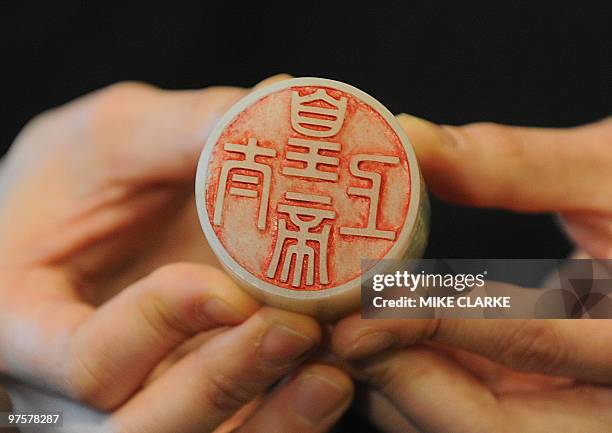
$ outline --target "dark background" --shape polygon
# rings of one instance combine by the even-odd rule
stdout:
[[[348,82],[375,96],[393,112],[408,112],[437,122],[455,124],[483,120],[522,125],[558,127],[578,125],[611,114],[611,7],[609,2],[482,2],[475,5],[464,2],[368,2],[365,6],[355,2],[287,2],[277,5],[252,2],[246,7],[234,2],[161,3],[132,1],[113,8],[110,2],[40,2],[36,4],[12,2],[0,12],[2,91],[2,127],[0,131],[0,154],[4,153],[25,122],[35,114],[97,88],[122,80],[142,80],[165,88],[194,88],[217,84],[249,86],[276,72],[287,72],[297,76],[320,76]],[[476,210],[452,206],[433,200],[431,240],[427,255],[431,257],[512,258],[556,258],[565,256],[571,249],[551,215],[522,215],[492,210]],[[340,431],[373,432],[364,422],[350,428],[357,415],[351,414],[343,422]]]

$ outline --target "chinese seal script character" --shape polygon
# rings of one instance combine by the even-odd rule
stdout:
[[[227,270],[247,289],[253,288],[265,302],[280,302],[281,306],[289,308],[291,299],[313,300],[319,295],[341,293],[358,285],[363,272],[361,259],[397,258],[415,252],[410,247],[423,205],[422,188],[415,157],[403,132],[392,115],[377,100],[346,84],[324,79],[306,78],[289,80],[255,92],[232,108],[211,135],[202,154],[196,184],[196,197],[200,219],[209,244]]]

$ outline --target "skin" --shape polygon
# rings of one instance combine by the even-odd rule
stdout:
[[[353,394],[351,379],[342,370],[321,363],[304,362],[321,341],[321,327],[312,318],[261,306],[218,270],[199,230],[193,207],[193,179],[202,144],[219,117],[248,90],[236,88],[212,88],[195,91],[164,91],[139,83],[119,83],[36,117],[18,136],[0,170],[0,372],[68,397],[105,413],[103,431],[154,433],[288,431],[311,433],[327,432],[349,405]]]
[[[304,361],[321,340],[321,329],[311,318],[260,306],[240,290],[219,270],[204,242],[193,210],[192,183],[200,148],[215,121],[246,90],[231,88],[212,88],[199,91],[165,92],[137,83],[124,83],[100,91],[35,118],[19,135],[0,172],[0,358],[0,372],[54,390],[104,412],[106,431],[137,432],[325,432],[351,403],[352,385],[347,373],[333,366]],[[604,432],[612,422],[612,347],[612,328],[602,321],[363,321],[353,315],[339,322],[332,332],[332,348],[361,388],[360,401],[373,422],[386,432]],[[525,211],[557,211],[579,247],[594,258],[612,256],[612,208],[609,187],[612,174],[611,121],[563,130],[514,128],[486,123],[446,128],[402,114],[399,119],[413,142],[428,185],[434,194],[460,204]],[[281,383],[269,393],[269,386],[281,379]]]
[[[597,433],[609,431],[612,419],[612,323],[606,320],[362,320],[356,314],[340,321],[333,331],[332,344],[335,353],[347,363],[347,367],[366,390],[359,399],[373,422],[386,432],[474,433],[483,432],[538,432]],[[399,119],[415,147],[427,184],[438,197],[463,205],[501,208],[521,212],[557,212],[584,257],[612,258],[612,123],[610,118],[588,125],[566,129],[521,128],[484,123],[455,127],[438,125],[407,115],[399,115]]]

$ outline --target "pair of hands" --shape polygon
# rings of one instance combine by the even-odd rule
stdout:
[[[97,92],[35,118],[19,135],[0,172],[0,372],[43,386],[106,412],[106,431],[163,433],[172,432],[327,432],[349,405],[353,395],[352,378],[367,385],[359,399],[373,422],[386,432],[605,431],[612,422],[612,327],[608,321],[502,321],[452,320],[362,321],[356,314],[341,321],[332,329],[332,348],[343,364],[341,368],[311,361],[311,355],[321,341],[321,327],[311,318],[259,305],[219,270],[212,254],[204,245],[193,206],[193,176],[202,144],[221,114],[248,91],[235,88],[211,88],[198,91],[161,91],[142,84],[124,83]],[[558,211],[578,245],[593,257],[612,257],[612,121],[564,130],[515,128],[484,124],[445,128],[403,114],[398,118],[412,140],[429,187],[439,196],[462,204],[501,207],[519,211]]]

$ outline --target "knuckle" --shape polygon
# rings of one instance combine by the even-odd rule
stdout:
[[[250,401],[254,396],[254,392],[240,380],[233,378],[229,375],[218,372],[211,372],[206,378],[206,389],[203,394],[205,401],[205,406],[211,407],[216,412],[222,414],[232,413]]]
[[[226,278],[220,271],[208,266],[184,262],[164,265],[153,272],[144,280],[136,300],[136,307],[145,322],[159,337],[166,338],[174,336],[181,337],[188,336],[198,331],[198,327],[205,318],[202,308],[206,300],[214,296],[214,290],[208,287],[219,287],[214,282],[221,278]],[[173,296],[168,296],[169,289],[174,289]]]
[[[119,111],[127,106],[136,99],[141,97],[150,95],[156,91],[156,88],[148,84],[140,82],[127,81],[113,84],[102,89],[94,93],[92,99],[92,103],[97,110],[94,110],[94,114],[110,114],[115,110]]]
[[[142,99],[155,94],[157,90],[152,86],[148,84],[139,82],[121,82],[111,85],[98,91],[91,95],[89,106],[85,116],[85,131],[94,138],[100,132],[108,132],[110,127],[117,127],[117,125],[124,125],[134,116],[138,115],[141,110],[137,109],[141,105]]]
[[[110,85],[102,89],[99,93],[100,98],[104,97],[117,100],[119,102],[135,97],[150,93],[153,91],[157,90],[157,88],[147,83],[135,81],[122,81]]]
[[[531,372],[541,371],[552,372],[562,371],[568,356],[568,352],[565,341],[558,334],[550,321],[534,320],[525,320],[517,331],[501,343],[499,359],[509,365],[524,371]]]
[[[135,300],[135,307],[144,322],[154,335],[161,339],[165,339],[176,336],[177,338],[191,335],[193,331],[189,325],[191,317],[187,317],[173,307],[168,300],[163,294],[164,289],[168,286],[161,286],[153,285],[151,289],[142,291],[141,295]]]
[[[463,169],[462,173],[468,198],[465,203],[472,206],[484,207],[494,205],[503,196],[506,202],[516,202],[523,192],[520,186],[516,181],[515,174],[525,170],[535,163],[529,155],[521,132],[510,127],[490,122],[480,122],[462,126],[458,130],[465,142],[472,143],[467,147],[474,156],[474,160],[480,162],[477,170],[481,171],[478,182],[470,171]],[[482,178],[490,178],[498,184],[503,181],[503,187],[482,189]],[[505,176],[500,176],[500,166],[503,162]]]
[[[48,145],[50,141],[62,146],[66,140],[66,132],[72,132],[77,138],[94,139],[102,132],[108,133],[109,127],[121,121],[123,126],[126,115],[139,110],[132,110],[135,106],[134,101],[138,101],[141,97],[154,94],[157,90],[154,86],[144,83],[127,81],[113,84],[88,95],[82,100],[77,100],[62,106],[49,109],[38,114],[26,123],[15,141],[21,143],[34,143],[43,142]],[[54,133],[50,135],[49,131],[60,130],[62,134]],[[62,139],[53,140],[56,136]]]

